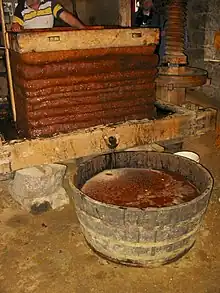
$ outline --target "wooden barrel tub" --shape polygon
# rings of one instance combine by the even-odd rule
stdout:
[[[87,161],[80,165],[74,178],[74,199],[77,215],[85,238],[90,247],[99,254],[110,260],[124,264],[134,266],[142,266],[153,267],[169,263],[180,258],[191,249],[195,242],[197,233],[201,225],[202,220],[208,205],[213,185],[213,179],[209,172],[201,165],[189,159],[166,153],[146,152],[117,152],[113,154],[107,154],[96,157]],[[119,168],[143,168],[168,171],[183,175],[186,179],[196,187],[199,193],[199,196],[188,202],[178,205],[160,208],[145,208],[143,209],[106,204],[95,200],[84,194],[81,189],[85,182],[97,174],[108,169],[116,169]]]

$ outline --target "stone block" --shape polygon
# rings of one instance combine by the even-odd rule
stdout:
[[[62,186],[58,190],[53,193],[46,196],[36,198],[32,200],[31,205],[30,206],[30,201],[27,199],[24,200],[24,205],[23,203],[24,208],[26,205],[28,208],[27,210],[32,212],[33,214],[37,214],[48,210],[51,209],[58,209],[63,207],[64,205],[69,204],[69,199],[65,190]]]
[[[207,13],[209,9],[209,2],[208,4],[207,0],[201,0],[203,1],[199,1],[199,6],[197,1],[188,1],[188,10],[195,13],[196,14]]]
[[[206,14],[199,14],[191,12],[191,14],[188,14],[187,20],[187,24],[190,29],[189,28],[189,32],[191,30],[196,30],[200,29],[204,30],[206,26],[207,17]]]
[[[10,167],[11,161],[10,152],[7,150],[1,150],[0,153],[0,181],[9,180],[7,179],[11,178],[11,165]],[[2,145],[2,142],[0,137],[0,145]]]
[[[215,34],[217,32],[210,29],[206,29],[205,38],[204,46],[208,46],[209,45],[213,46],[214,42]]]
[[[206,26],[207,29],[210,30],[216,31],[219,27],[220,20],[219,19],[219,12],[215,11],[215,13],[213,12],[208,14],[210,15],[207,16],[207,20],[208,22]]]
[[[216,62],[205,62],[205,69],[208,71],[209,75],[209,76],[212,80],[211,86],[214,87],[212,86],[217,86],[219,88],[220,71],[220,63]],[[219,96],[219,91],[217,92],[218,96]]]
[[[205,31],[201,30],[196,30],[198,31],[194,31],[192,35],[192,40],[191,40],[193,43],[195,48],[199,48],[199,47],[204,45],[205,37]]]
[[[69,203],[69,199],[67,194],[65,190],[62,186],[65,173],[66,169],[66,166],[59,164],[50,164],[48,165],[41,165],[19,170],[15,172],[14,180],[10,183],[9,187],[9,191],[11,195],[17,202],[21,204],[23,208],[29,211],[37,211],[37,207],[39,207],[39,212],[43,206],[48,208],[56,209],[64,205]]]
[[[214,45],[210,46],[208,46],[206,45],[204,49],[204,59],[207,60],[214,60],[215,58],[215,52]]]
[[[207,13],[209,17],[210,18],[211,18],[213,14],[215,17],[215,15],[219,15],[219,0],[211,0],[207,3],[209,3],[209,8],[207,12],[209,13]]]
[[[190,66],[194,66],[193,64],[195,63],[196,65],[200,64],[199,67],[203,66],[202,67],[203,69],[204,65],[204,49],[193,49],[189,48],[188,50],[187,48],[186,54],[187,52],[188,59]]]

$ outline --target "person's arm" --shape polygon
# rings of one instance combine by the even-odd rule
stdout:
[[[59,17],[65,22],[71,26],[79,29],[83,29],[86,28],[84,24],[70,13],[66,11],[63,11],[60,15]]]
[[[59,4],[54,4],[52,8],[54,17],[59,18],[71,26],[78,29],[82,29],[86,28],[84,24],[72,14],[68,12]]]
[[[24,22],[22,14],[22,12],[24,4],[23,2],[19,2],[15,10],[12,23],[11,30],[15,32],[18,32],[22,30]]]

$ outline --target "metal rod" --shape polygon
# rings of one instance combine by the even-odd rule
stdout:
[[[2,30],[4,45],[5,49],[6,65],[7,69],[7,73],[9,88],[11,104],[12,108],[13,118],[16,123],[16,111],[15,102],[13,85],[11,68],[10,61],[9,42],[8,38],[8,34],[6,30],[5,20],[4,17],[3,0],[0,0],[0,12],[2,23]]]

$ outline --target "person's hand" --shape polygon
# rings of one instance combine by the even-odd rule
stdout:
[[[83,24],[81,24],[78,28],[83,30],[88,28]]]
[[[13,23],[11,27],[11,30],[14,32],[19,32],[23,29],[22,28],[18,23]]]

